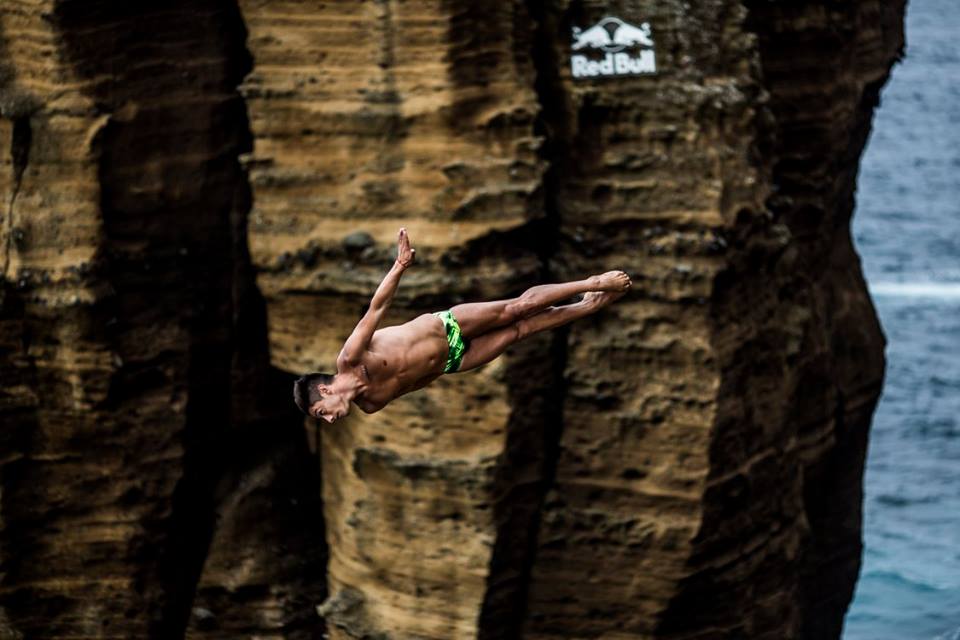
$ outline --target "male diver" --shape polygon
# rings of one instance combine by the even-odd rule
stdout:
[[[349,413],[351,401],[367,414],[379,411],[395,398],[426,386],[442,374],[467,371],[489,363],[511,345],[535,333],[555,328],[596,312],[624,295],[633,283],[624,271],[611,271],[578,281],[534,286],[518,297],[502,300],[459,304],[445,311],[421,315],[401,325],[378,328],[405,271],[413,264],[415,256],[406,229],[399,230],[397,259],[373,295],[368,309],[344,344],[337,358],[335,374],[309,373],[294,382],[294,401],[306,415],[332,423]],[[558,306],[551,305],[583,293],[580,302]]]

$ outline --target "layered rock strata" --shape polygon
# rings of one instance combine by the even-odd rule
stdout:
[[[0,98],[3,196],[2,383],[2,496],[0,504],[0,603],[5,637],[181,638],[194,604],[201,605],[211,569],[218,589],[241,601],[246,631],[319,628],[313,602],[324,597],[323,554],[316,476],[305,448],[288,444],[304,440],[298,422],[274,396],[266,348],[264,307],[254,286],[245,238],[249,191],[237,157],[251,144],[244,105],[235,89],[250,66],[237,9],[218,3],[59,2],[6,0],[0,5],[0,59],[4,68]],[[273,498],[256,504],[256,520],[292,519],[301,530],[281,536],[260,524],[254,533],[261,541],[253,555],[245,549],[250,532],[232,529],[255,497],[258,481]],[[300,467],[298,482],[279,483],[259,470],[271,466]],[[251,554],[259,572],[218,572],[217,564],[235,565]],[[298,558],[292,574],[282,546],[296,542]],[[300,500],[299,516],[285,516],[290,500]],[[236,474],[243,479],[239,491],[230,485]]]
[[[848,233],[857,165],[880,88],[902,46],[902,3],[626,2],[469,2],[458,0],[149,3],[7,0],[0,10],[0,192],[3,196],[4,283],[0,308],[0,438],[0,637],[241,637],[428,638],[837,638],[860,564],[860,483],[869,421],[882,382],[882,339]],[[622,267],[634,277],[634,291],[610,309],[552,334],[536,336],[480,371],[445,378],[373,415],[358,414],[319,432],[289,412],[289,374],[329,368],[386,268],[398,226],[407,226],[419,252],[391,310],[391,323],[466,300],[513,296],[532,284]],[[570,35],[607,15],[650,27],[657,72],[633,76],[574,78]]]

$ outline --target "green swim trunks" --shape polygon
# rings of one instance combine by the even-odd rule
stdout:
[[[447,310],[448,311],[434,312],[434,315],[440,318],[443,323],[446,333],[448,344],[448,354],[446,364],[444,369],[444,373],[449,373],[456,372],[460,367],[463,357],[467,350],[469,345],[469,341],[465,341],[461,335],[461,330],[458,322],[451,312]]]

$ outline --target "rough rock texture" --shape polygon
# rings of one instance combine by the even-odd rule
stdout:
[[[848,234],[857,166],[881,86],[902,46],[902,2],[547,2],[440,0],[218,1],[4,0],[0,5],[0,244],[3,251],[0,335],[0,638],[84,637],[467,638],[837,638],[859,568],[861,480],[868,427],[883,375],[883,341]],[[371,416],[359,414],[320,432],[291,411],[289,374],[329,367],[386,267],[400,225],[409,227],[419,263],[405,278],[389,322],[470,299],[507,297],[532,284],[621,267],[634,276],[634,292],[603,313],[527,342],[478,372],[447,377]],[[570,74],[570,31],[610,14],[652,26],[659,72],[631,78],[575,79]]]
[[[313,602],[325,595],[323,530],[319,515],[317,472],[305,447],[299,419],[276,398],[265,338],[265,311],[254,284],[245,238],[249,190],[237,158],[251,144],[245,109],[235,88],[251,66],[237,9],[221,3],[55,2],[6,0],[0,5],[0,61],[4,62],[0,126],[3,200],[2,379],[2,494],[0,506],[0,602],[10,637],[182,637],[197,589],[201,607],[211,582],[241,604],[248,629],[279,632],[281,623],[318,628]],[[261,524],[253,536],[241,527],[251,519],[284,524],[283,535]],[[283,547],[296,544],[298,558],[293,572]],[[296,479],[271,477],[271,465]]]

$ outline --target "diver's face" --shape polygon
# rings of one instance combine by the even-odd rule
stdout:
[[[348,414],[350,409],[349,402],[341,395],[335,392],[325,385],[317,385],[323,397],[312,405],[309,410],[310,415],[318,419],[324,420],[329,423],[333,423],[338,419]]]

